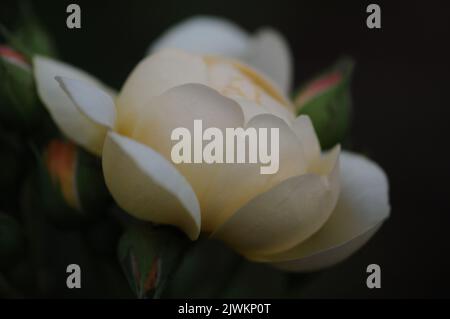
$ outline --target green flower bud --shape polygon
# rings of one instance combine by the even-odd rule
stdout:
[[[174,271],[179,264],[181,258],[189,241],[180,233],[170,227],[162,227],[154,228],[149,225],[146,227],[142,225],[130,227],[120,240],[119,245],[118,253],[121,264],[131,288],[138,298],[157,298],[161,295],[169,277]]]
[[[21,227],[17,221],[12,217],[0,212],[0,270],[8,269],[16,264],[21,258],[24,252],[25,242],[25,238]]]
[[[350,92],[350,80],[354,62],[348,59],[344,59],[339,61],[327,72],[314,79],[301,88],[293,100],[298,114],[308,115],[311,119],[319,139],[322,149],[329,149],[338,143],[342,143],[349,129],[352,103]]]
[[[37,97],[31,66],[22,54],[6,46],[0,46],[0,121],[6,127],[16,130],[30,129],[33,125],[37,123],[41,115],[43,110]]]

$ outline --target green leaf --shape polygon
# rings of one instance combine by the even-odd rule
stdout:
[[[171,227],[156,227],[149,224],[140,224],[130,226],[119,242],[118,257],[131,288],[138,298],[159,298],[161,295],[169,278],[177,267],[190,241],[178,231]]]
[[[354,62],[348,58],[342,58],[326,72],[315,78],[300,89],[296,95],[294,101],[298,114],[308,115],[311,119],[320,142],[322,149],[328,149],[339,143],[343,142],[349,128],[352,104],[350,88],[351,76],[354,65]]]
[[[40,20],[33,11],[29,2],[20,2],[20,15],[17,29],[13,33],[0,24],[0,32],[6,39],[9,45],[26,56],[30,62],[32,57],[32,56],[36,54],[54,57],[58,56],[55,44]]]

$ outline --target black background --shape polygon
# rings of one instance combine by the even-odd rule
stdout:
[[[450,53],[448,47],[450,39],[450,10],[445,1],[407,1],[392,3],[373,2],[380,4],[382,12],[382,29],[370,30],[365,26],[367,1],[319,1],[198,1],[147,1],[128,0],[124,1],[35,1],[34,7],[55,39],[63,60],[88,71],[118,89],[129,72],[142,57],[151,41],[172,24],[194,14],[209,14],[227,17],[250,31],[265,25],[273,26],[287,37],[295,58],[295,83],[301,83],[330,65],[343,53],[352,56],[357,62],[353,80],[354,113],[351,134],[351,148],[368,154],[384,168],[390,180],[391,217],[373,239],[360,251],[347,261],[320,274],[314,284],[307,287],[304,296],[341,298],[352,297],[450,297],[450,200],[449,137]],[[66,5],[71,2],[80,4],[82,11],[82,30],[66,29]],[[370,290],[365,285],[366,265],[376,263],[382,267],[382,288]],[[0,21],[10,24],[14,22],[16,9],[15,1],[2,1],[0,8]]]

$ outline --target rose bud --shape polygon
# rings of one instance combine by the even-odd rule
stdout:
[[[39,176],[40,187],[42,194],[42,198],[45,210],[53,220],[67,224],[85,221],[104,212],[108,203],[109,196],[103,181],[101,169],[97,160],[77,147],[77,146],[70,142],[54,139],[47,146],[44,151],[42,165]]]
[[[19,261],[22,256],[24,252],[25,244],[25,238],[23,233],[22,228],[18,222],[12,217],[4,213],[0,212],[0,270],[8,269],[13,266]]]
[[[189,243],[178,232],[166,227],[156,227],[141,224],[143,225],[134,225],[129,228],[121,238],[118,249],[119,260],[121,264],[131,288],[138,298],[158,298],[162,292],[169,276],[179,264],[181,255]]]
[[[294,100],[297,114],[306,115],[310,117],[318,136],[321,145],[324,149],[328,149],[343,141],[348,130],[350,119],[351,107],[350,84],[350,79],[353,67],[353,62],[349,60],[340,60],[332,69],[309,82],[299,91]]]
[[[3,125],[9,128],[19,130],[30,129],[34,123],[36,124],[43,110],[37,98],[31,66],[23,55],[9,47],[0,45],[0,120]]]

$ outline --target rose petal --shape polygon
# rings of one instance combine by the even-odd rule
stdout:
[[[132,132],[141,115],[141,108],[147,105],[152,98],[157,96],[174,87],[185,84],[192,83],[207,84],[207,69],[202,57],[171,49],[164,49],[146,58],[138,64],[129,76],[124,85],[117,100],[118,122],[118,131],[123,134],[127,135]]]
[[[149,49],[149,53],[152,53],[163,48],[175,48],[184,50],[195,53],[217,55],[228,57],[237,57],[243,55],[247,47],[249,38],[247,33],[236,25],[231,22],[221,18],[204,16],[190,18],[175,25],[162,34],[152,45]]]
[[[190,132],[191,140],[194,140],[194,120],[201,120],[203,130],[212,127],[217,128],[223,132],[228,128],[243,127],[244,119],[240,106],[232,100],[221,95],[215,90],[200,84],[185,84],[171,89],[160,96],[152,98],[140,116],[140,120],[136,125],[131,137],[151,147],[163,155],[167,160],[172,161],[171,154],[173,146],[179,142],[170,140],[173,130],[177,128],[185,128]],[[176,164],[176,168],[184,175],[191,184],[198,198],[202,208],[202,227],[208,223],[208,212],[202,202],[205,193],[210,187],[216,168],[216,164],[194,163],[194,149],[190,157],[193,163],[184,163]],[[234,200],[229,197],[229,201]]]
[[[318,139],[311,121],[309,117],[310,116],[302,115],[295,119],[292,125],[292,128],[300,140],[301,140],[305,150],[305,154],[309,163],[313,163],[320,155],[320,145]]]
[[[307,173],[307,163],[304,154],[303,147],[289,126],[281,119],[271,114],[261,114],[252,118],[246,126],[246,128],[255,128],[257,132],[261,128],[265,128],[269,131],[273,128],[279,128],[279,150],[278,171],[273,174],[261,174],[261,167],[269,165],[260,163],[232,164],[218,166],[217,170],[214,175],[211,175],[207,191],[204,195],[202,201],[204,210],[210,212],[208,222],[208,229],[212,230],[216,229],[225,222],[243,206],[257,195],[270,190],[274,186],[294,176]],[[262,143],[259,139],[257,143]],[[272,153],[276,150],[270,150]]]
[[[81,112],[95,123],[113,129],[116,121],[116,111],[113,98],[107,93],[96,86],[93,86],[83,81],[57,76],[56,79],[62,88],[68,95]]]
[[[84,72],[71,66],[47,57],[35,56],[33,60],[34,72],[38,94],[58,127],[66,136],[95,154],[100,155],[107,130],[105,126],[95,123],[80,112],[65,92],[61,88],[55,78],[57,76],[67,77],[84,81],[89,84],[103,90],[107,90],[100,82]]]
[[[284,38],[280,33],[272,29],[264,28],[257,32],[255,36],[252,39],[246,56],[244,60],[248,63],[256,68],[272,79],[286,95],[291,91],[292,71],[293,66],[291,52],[286,40]]]
[[[209,80],[208,84],[216,89],[223,94],[239,103],[243,110],[245,117],[246,123],[254,116],[258,114],[271,113],[282,118],[289,123],[295,119],[294,107],[287,96],[268,78],[265,75],[246,64],[230,60],[208,57],[204,59],[208,63]]]
[[[313,174],[302,175],[290,178],[279,184],[268,191],[259,195],[243,206],[213,234],[214,238],[220,239],[247,256],[276,253],[293,247],[306,239],[316,232],[327,220],[335,206],[339,191],[338,149],[329,155],[334,158],[334,168],[324,176]]]
[[[158,153],[147,146],[113,132],[109,132],[106,138],[102,158],[103,170],[106,184],[117,203],[126,211],[137,218],[163,224],[177,225],[193,240],[197,238],[200,232],[201,217],[199,204],[196,196],[187,180],[177,171],[173,165],[166,160]]]
[[[172,27],[156,40],[150,48],[148,53],[152,53],[165,48],[173,48],[185,50],[189,52],[210,55],[214,55],[236,59],[249,64],[272,79],[285,94],[289,94],[291,83],[292,56],[286,41],[283,36],[274,30],[267,28],[262,29],[257,32],[255,36],[251,36],[244,30],[232,22],[222,18],[206,16],[197,16],[181,22]]]
[[[271,262],[276,266],[283,269],[294,271],[312,271],[333,265],[345,259],[366,243],[375,233],[389,215],[390,209],[388,197],[388,181],[386,175],[378,165],[362,156],[344,151],[341,155],[341,193],[335,209],[331,216],[324,226],[308,240],[289,250],[275,255],[260,256],[252,259],[262,261]]]

